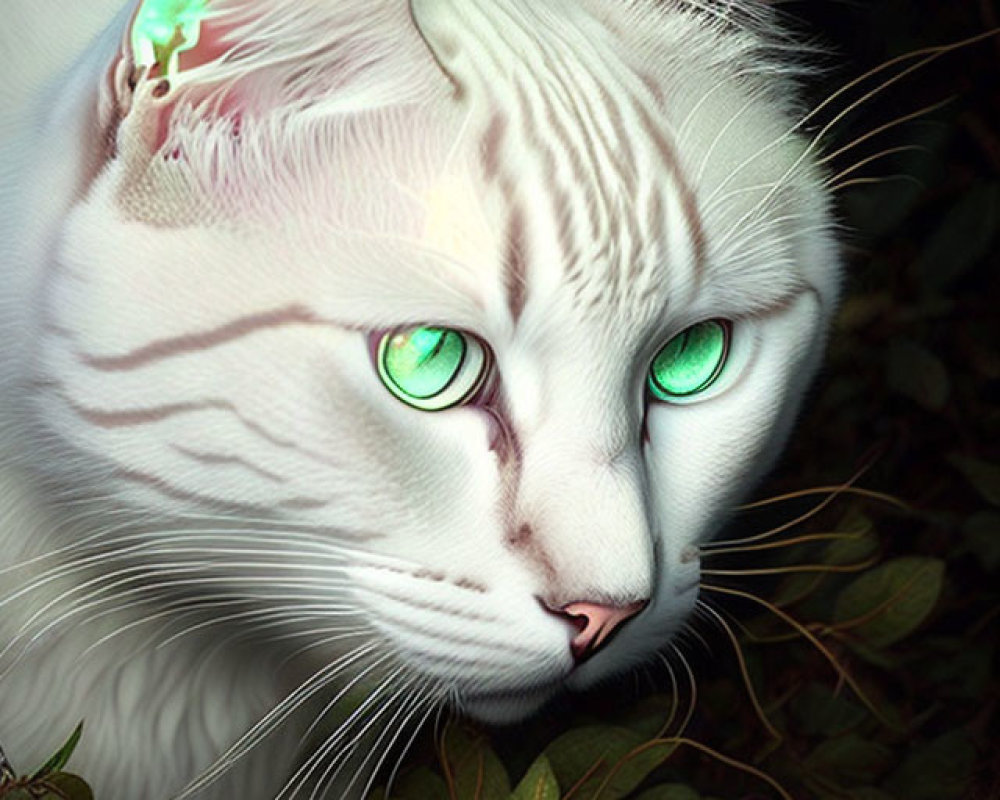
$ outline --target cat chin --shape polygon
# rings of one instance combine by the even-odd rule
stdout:
[[[535,714],[547,703],[563,691],[559,684],[550,684],[543,687],[528,689],[518,692],[473,694],[464,694],[461,699],[462,712],[467,716],[484,724],[496,726],[503,726],[516,724]]]

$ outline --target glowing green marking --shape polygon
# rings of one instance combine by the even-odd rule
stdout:
[[[466,354],[466,343],[464,337],[456,331],[443,328],[423,327],[394,334],[385,345],[380,365],[380,374],[387,387],[402,398],[425,399],[434,397],[443,392],[460,372]]]
[[[673,338],[660,351],[651,364],[648,380],[650,391],[659,399],[668,401],[674,398],[690,396],[705,390],[717,379],[724,365],[728,351],[729,329],[720,321],[710,320],[692,326]]]
[[[147,66],[160,65],[161,75],[167,75],[176,70],[178,53],[195,48],[200,39],[202,21],[207,15],[207,0],[147,0],[142,5],[135,19],[132,30],[132,45],[138,64]]]

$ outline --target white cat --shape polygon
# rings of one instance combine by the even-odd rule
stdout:
[[[6,0],[0,205],[0,476],[0,741],[18,766],[38,763],[79,718],[87,727],[73,766],[108,800],[173,798],[238,741],[253,750],[191,796],[264,800],[341,778],[331,796],[354,796],[390,746],[443,702],[491,723],[520,720],[554,697],[646,663],[684,626],[699,590],[698,549],[769,465],[786,437],[822,349],[825,328],[838,294],[839,264],[824,178],[809,140],[798,128],[794,72],[779,56],[787,46],[762,3],[689,0],[151,0],[144,3]],[[320,747],[297,749],[306,726],[349,687],[365,686],[361,708]],[[365,764],[347,759],[365,730],[378,740]],[[275,735],[240,739],[266,714]]]

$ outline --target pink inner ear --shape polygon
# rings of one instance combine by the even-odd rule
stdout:
[[[234,27],[221,24],[218,20],[208,20],[202,24],[198,45],[193,48],[179,53],[179,67],[182,72],[202,66],[223,56],[232,46],[232,41],[227,38],[232,31]]]
[[[228,38],[235,26],[223,24],[217,21],[205,21],[201,27],[198,44],[193,48],[178,53],[178,71],[182,73],[210,63],[222,57],[233,45],[232,40]],[[229,91],[221,100],[215,110],[222,116],[232,116],[234,137],[238,137],[241,125],[241,116],[235,91]],[[153,143],[154,150],[159,150],[168,138],[171,115],[176,103],[168,102],[160,109],[156,137]],[[160,70],[158,65],[154,65],[148,74],[148,79],[157,81],[160,77]],[[166,157],[177,159],[183,155],[175,151]]]

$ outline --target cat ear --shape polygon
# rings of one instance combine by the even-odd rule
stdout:
[[[415,27],[406,0],[384,3],[371,0],[143,0],[135,10],[107,72],[101,94],[100,116],[114,148],[149,154],[159,152],[169,140],[171,127],[179,121],[186,125],[221,122],[239,133],[240,119],[279,108],[315,117],[341,115],[422,101],[442,93],[442,76]]]
[[[159,151],[166,142],[172,117],[181,101],[188,105],[201,105],[216,93],[216,103],[204,105],[204,112],[231,118],[238,134],[240,101],[238,86],[233,85],[220,92],[220,81],[212,78],[213,66],[221,65],[238,44],[233,37],[238,25],[231,16],[210,12],[208,0],[146,0],[138,4],[131,17],[103,81],[98,102],[98,115],[108,143],[108,158],[149,155]]]

